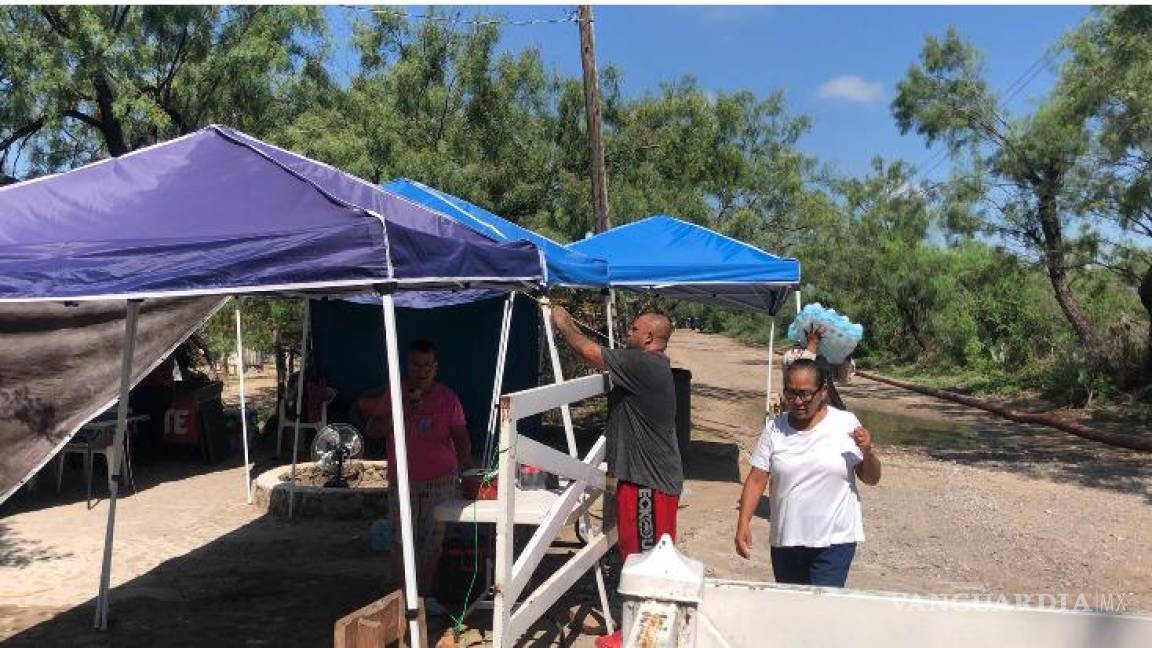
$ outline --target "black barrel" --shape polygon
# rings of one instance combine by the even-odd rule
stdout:
[[[676,401],[676,408],[675,423],[678,446],[682,461],[687,462],[689,444],[691,439],[691,387],[692,375],[689,370],[677,368],[672,369]]]

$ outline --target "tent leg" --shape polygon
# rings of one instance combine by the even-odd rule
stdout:
[[[141,300],[129,300],[126,305],[125,335],[123,344],[120,383],[120,392],[117,413],[117,422],[108,465],[110,476],[110,486],[109,505],[97,601],[95,613],[94,627],[101,630],[107,630],[110,574],[118,489],[121,479],[124,441],[126,429],[134,350],[138,318]]]
[[[615,624],[612,617],[608,599],[607,588],[605,582],[603,567],[603,560],[598,560],[595,566],[595,574],[599,598],[606,631],[610,635],[615,632]]]
[[[300,364],[298,375],[296,402],[296,411],[290,479],[288,514],[289,521],[293,518],[296,479],[296,468],[298,460],[298,448],[300,437],[300,429],[303,406],[304,387],[306,380],[306,372],[308,356],[308,343],[310,331],[310,300],[305,297],[301,339]]]
[[[541,312],[546,334],[555,383],[564,382],[563,372],[551,320],[551,307],[546,304],[541,304]],[[572,420],[569,406],[565,404],[561,406],[561,411],[569,455],[573,457],[577,457],[577,451]]]
[[[493,448],[498,416],[498,406],[503,387],[502,382],[505,368],[515,295],[514,291],[508,295],[504,305],[501,332],[499,341],[492,395],[490,404],[484,451],[481,456],[482,468],[486,470],[493,466],[490,462]]]
[[[412,519],[404,416],[393,415],[393,426],[394,456],[389,458],[395,465],[396,484],[389,486],[397,488],[401,520],[400,526],[404,572],[404,597],[409,628],[409,645],[413,648],[422,648],[418,615],[419,605],[413,541]],[[392,294],[384,294],[382,298],[388,375],[392,412],[403,412],[402,388],[400,375],[394,298]]]
[[[243,349],[241,321],[241,307],[240,298],[235,298],[235,322],[239,380],[242,445],[243,450],[245,495],[247,504],[252,504],[251,481],[251,466],[249,456],[245,379],[245,363]]]
[[[609,348],[616,348],[615,339],[615,294],[614,289],[609,288],[605,300],[604,310],[607,321],[608,343]]]
[[[796,312],[798,313],[802,310],[801,291],[796,289],[795,294],[796,308]]]
[[[767,367],[766,390],[766,417],[771,417],[773,410],[772,393],[774,376],[773,375],[775,328],[775,316],[771,317]]]

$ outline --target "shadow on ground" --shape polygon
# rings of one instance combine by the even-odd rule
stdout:
[[[740,448],[736,443],[694,440],[690,442],[687,454],[683,459],[684,475],[686,479],[719,482],[740,483],[741,479],[739,466],[740,458]]]
[[[22,568],[36,562],[58,560],[72,557],[72,552],[62,553],[44,547],[42,542],[21,537],[12,531],[9,525],[0,520],[0,567]]]
[[[94,599],[70,609],[0,606],[6,627],[21,629],[14,635],[0,637],[5,647],[107,646],[126,647],[275,646],[310,647],[330,645],[335,620],[393,591],[388,554],[371,550],[368,533],[371,521],[300,520],[291,523],[266,515],[185,555],[168,560],[147,573],[112,589],[109,631],[93,630]],[[523,645],[568,645],[582,633],[601,628],[594,577],[589,573],[539,621]],[[579,545],[559,542],[537,570],[534,583],[550,576]],[[430,619],[428,631],[433,643],[449,625],[448,619]],[[490,627],[490,613],[481,612],[467,620],[478,627]]]

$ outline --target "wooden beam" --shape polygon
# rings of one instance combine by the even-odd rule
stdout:
[[[588,487],[587,479],[575,478],[562,495],[553,505],[547,517],[537,529],[513,565],[511,582],[507,587],[511,597],[518,597],[523,590],[548,548],[555,539],[561,529],[572,517],[573,510],[584,495]],[[585,461],[598,465],[604,453],[606,441],[604,437],[600,437],[593,448],[588,454]],[[595,498],[588,497],[581,508],[587,508]]]
[[[501,407],[508,409],[510,418],[518,420],[560,407],[567,404],[606,393],[608,389],[608,374],[602,373],[550,385],[546,385],[502,396]]]
[[[617,531],[614,527],[607,534],[597,537],[579,551],[574,556],[527,597],[511,617],[506,627],[505,636],[509,638],[519,638],[537,620],[597,562],[617,541]]]
[[[521,463],[529,464],[566,478],[583,481],[590,486],[599,490],[604,490],[606,486],[606,472],[599,468],[600,463],[599,459],[592,463],[586,463],[538,442],[534,440],[522,437],[515,442],[517,446],[517,460]]]
[[[506,395],[501,402],[501,424],[497,447],[498,459],[498,472],[501,483],[497,491],[498,513],[496,525],[496,548],[493,591],[493,645],[497,647],[510,646],[517,636],[510,633],[508,628],[511,617],[511,610],[517,598],[504,589],[511,584],[514,559],[515,488],[516,448],[513,439],[517,434],[516,421],[512,416],[509,399]]]

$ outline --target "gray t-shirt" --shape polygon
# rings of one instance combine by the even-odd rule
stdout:
[[[611,379],[612,388],[608,395],[608,412],[606,457],[610,473],[618,479],[678,496],[682,491],[683,473],[675,428],[676,399],[670,363],[666,355],[633,349],[616,350],[604,348],[603,357]]]

